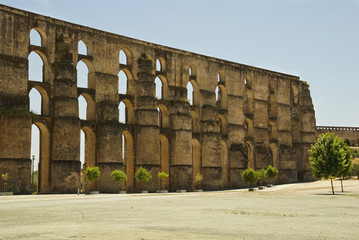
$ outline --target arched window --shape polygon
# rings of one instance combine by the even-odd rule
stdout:
[[[34,124],[32,124],[31,133],[31,154],[30,158],[34,160],[32,164],[33,164],[31,168],[31,172],[32,178],[34,173],[34,172],[40,170],[38,169],[40,157],[40,131],[38,127]]]
[[[78,102],[79,106],[79,118],[82,120],[87,120],[87,102],[85,98],[81,95],[78,99],[79,103]]]
[[[83,169],[85,162],[85,134],[83,130],[81,128],[80,133],[80,155],[81,169]]]
[[[128,80],[127,76],[125,72],[121,70],[118,75],[119,81],[119,94],[127,94],[127,84]]]
[[[121,101],[119,105],[119,122],[122,123],[126,123],[126,104],[125,106],[124,102]]]
[[[78,54],[85,55],[87,55],[87,47],[85,43],[81,40],[78,42]]]
[[[41,36],[37,30],[33,29],[30,32],[30,45],[39,46],[41,47],[42,45],[42,40]]]
[[[35,113],[33,114],[41,115],[42,113],[42,97],[40,93],[37,89],[33,88],[32,88],[29,94],[29,111]]]
[[[192,104],[193,106],[193,86],[191,82],[188,82],[187,85],[187,98],[191,106]]]
[[[221,77],[219,72],[217,76],[217,81],[220,82],[221,81]]]
[[[219,99],[219,93],[220,89],[218,85],[215,90],[216,100],[217,102]]]
[[[29,61],[28,68],[28,80],[40,82],[43,82],[43,61],[39,54],[38,54],[35,52],[31,52],[28,57],[28,63]]]
[[[163,85],[161,79],[158,77],[155,78],[156,94],[156,98],[160,100],[160,98],[161,100],[163,96],[162,92],[163,94]]]
[[[157,59],[156,62],[156,71],[160,72],[161,70],[162,72],[162,67],[161,63],[159,59]]]
[[[244,84],[246,87],[247,83],[248,83],[246,78],[244,78]]]
[[[123,65],[127,65],[127,56],[125,52],[121,49],[119,55],[119,63]]]
[[[77,68],[77,87],[86,88],[88,88],[88,75],[89,71],[87,66],[83,61],[79,61],[76,68]]]
[[[125,149],[126,141],[125,143],[126,139],[124,135],[123,133],[122,135],[122,159],[125,160]]]
[[[189,76],[193,75],[192,74],[192,70],[190,66],[189,68]]]

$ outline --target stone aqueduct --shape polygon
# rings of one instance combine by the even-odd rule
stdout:
[[[153,191],[159,188],[159,180],[154,177],[151,182],[141,185],[134,181],[134,172],[141,166],[147,167],[154,176],[160,171],[168,172],[170,176],[163,184],[169,190],[185,189],[190,190],[194,188],[194,177],[198,172],[204,176],[203,189],[226,189],[244,186],[240,174],[246,167],[261,168],[273,165],[280,170],[278,181],[284,183],[312,179],[308,159],[308,150],[315,139],[315,115],[308,85],[297,77],[175,49],[81,26],[48,17],[0,5],[0,172],[9,172],[8,189],[17,193],[30,193],[31,166],[30,153],[32,124],[36,124],[40,131],[39,193],[63,192],[74,192],[73,186],[65,184],[65,179],[72,173],[80,173],[80,130],[85,131],[85,166],[98,166],[102,172],[97,187],[101,192],[116,192],[120,189],[113,181],[110,174],[114,169],[123,169],[128,174],[127,191],[134,191],[144,188]],[[28,79],[29,56],[32,52],[38,54],[43,62],[42,79]],[[42,95],[41,114],[29,113],[29,91],[34,88]],[[89,69],[87,87],[78,87],[76,66],[81,60]],[[83,96],[87,103],[86,119],[79,119],[79,96]],[[30,30],[36,30],[41,37],[41,45],[30,44]],[[119,121],[119,103],[126,106],[124,123]],[[87,53],[79,55],[78,48],[79,41],[86,43]],[[119,72],[126,75],[127,81],[119,81]],[[125,92],[118,92],[123,84],[127,87]],[[156,92],[156,84],[160,84],[161,92]],[[126,59],[120,61],[120,55]]]

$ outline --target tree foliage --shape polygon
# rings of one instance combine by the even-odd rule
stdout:
[[[274,179],[276,178],[278,174],[278,170],[274,167],[270,165],[269,165],[266,170],[266,176],[270,178]]]
[[[135,175],[135,179],[139,182],[149,182],[152,178],[152,176],[145,168],[141,167],[136,171]]]
[[[333,177],[334,178],[343,176],[344,173],[350,169],[351,161],[351,151],[350,149],[343,139],[339,137],[332,133],[326,133],[319,136],[317,142],[313,145],[309,151],[310,155],[309,160],[312,166],[312,170],[315,177],[319,179],[331,179],[331,185]],[[332,191],[334,195],[334,189],[332,184]]]
[[[197,173],[196,177],[195,178],[195,182],[198,183],[202,181],[204,179],[202,174],[201,173]]]
[[[157,177],[161,180],[168,177],[170,176],[166,173],[164,172],[159,172]]]
[[[256,172],[258,180],[262,180],[266,178],[266,169],[262,169],[264,168],[261,169]]]
[[[100,171],[98,167],[87,167],[87,168],[85,172],[86,179],[90,181],[98,181],[100,177]]]
[[[251,168],[246,169],[244,172],[243,172],[241,176],[242,176],[243,181],[249,184],[254,185],[258,180],[258,176],[256,171]]]
[[[118,182],[122,181],[120,182],[126,182],[127,180],[127,175],[121,170],[115,170],[111,173],[111,177],[112,176],[114,181]]]

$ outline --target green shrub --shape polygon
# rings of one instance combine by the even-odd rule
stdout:
[[[241,176],[242,176],[243,181],[249,184],[249,185],[253,185],[258,181],[258,177],[256,171],[251,168],[246,169],[244,172],[243,172]]]
[[[127,177],[125,173],[121,170],[114,170],[111,174],[112,178],[113,176],[114,181],[119,182],[127,182]]]
[[[266,170],[267,169],[262,169],[264,168],[261,169],[256,172],[258,179],[258,180],[262,180],[266,178],[267,177]]]
[[[168,177],[170,176],[168,174],[164,172],[160,172],[159,174],[158,172],[158,178],[161,180]]]
[[[140,167],[136,172],[135,175],[135,179],[139,182],[148,182],[152,179],[152,175],[144,168]]]
[[[86,179],[90,181],[98,181],[100,177],[100,171],[98,167],[87,167],[87,168],[85,172]]]
[[[274,166],[273,168],[270,164],[267,168],[266,172],[266,176],[270,178],[275,179],[277,177],[278,171]]]

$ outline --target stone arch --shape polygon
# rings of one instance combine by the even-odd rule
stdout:
[[[38,192],[41,193],[46,193],[50,191],[50,133],[47,127],[41,122],[35,122],[34,125],[39,129],[40,135],[40,151],[38,173],[39,180],[38,181]]]
[[[279,166],[278,159],[278,149],[276,144],[275,143],[271,143],[270,146],[272,157],[272,166],[278,169],[278,164]]]
[[[200,122],[199,117],[196,111],[190,111],[190,112],[192,119],[192,132],[198,133],[198,131],[199,133],[201,129],[200,128]]]
[[[200,96],[199,87],[196,81],[192,80],[190,82],[189,80],[186,86],[187,90],[187,100],[189,101],[190,105],[193,105],[200,106]]]
[[[277,116],[277,111],[278,113],[277,106],[277,100],[275,95],[274,94],[270,94],[269,99],[269,117],[272,118],[276,118]]]
[[[220,124],[220,129],[222,137],[226,136],[228,133],[228,123],[227,119],[224,115],[220,114],[219,116]]]
[[[38,27],[35,27],[31,29],[29,33],[30,39],[30,45],[43,47],[46,46],[47,40],[47,36],[46,34],[42,29]],[[34,37],[38,39],[36,39],[32,38]]]
[[[161,171],[166,173],[168,174],[170,173],[169,162],[169,142],[166,136],[162,134],[160,134],[160,148],[161,166]],[[162,180],[162,189],[164,189],[168,190],[169,189],[170,177],[172,176],[169,176],[169,178],[166,178]]]
[[[120,102],[119,107],[119,122],[129,124],[134,124],[135,122],[134,108],[133,105],[130,100],[126,99],[124,99]],[[121,102],[125,108],[120,109]]]
[[[197,174],[200,173],[201,173],[201,165],[200,156],[201,150],[199,141],[197,139],[193,138],[192,141],[192,157],[193,175],[193,189],[195,189],[196,185],[195,179]]]
[[[159,100],[161,100],[163,97],[163,87],[162,80],[157,76],[155,79],[155,97]]]
[[[224,76],[225,74],[223,70],[219,70],[217,74],[217,80],[218,84],[222,84],[223,85],[225,81],[225,77]]]
[[[249,142],[246,142],[247,151],[248,161],[248,168],[252,168],[255,169],[254,152],[254,146],[252,142],[248,141]]]
[[[195,65],[190,65],[188,68],[188,70],[189,80],[193,80],[197,75],[197,69]]]
[[[270,140],[276,140],[278,139],[277,128],[276,122],[272,121],[270,121],[269,124],[269,134],[270,132],[269,136]]]
[[[247,118],[246,117],[244,124],[245,134],[246,132],[245,136],[248,137],[254,137],[254,128],[253,121],[251,119]]]
[[[83,96],[82,97],[86,100],[86,115],[85,113],[86,118],[83,120],[95,121],[96,119],[96,105],[94,99],[87,93],[82,93],[79,97]],[[80,104],[79,106],[79,112],[80,110]]]
[[[134,173],[135,169],[134,164],[134,157],[133,142],[133,138],[130,132],[126,130],[122,132],[125,142],[123,146],[124,146],[124,152],[125,150],[124,159],[127,178],[126,187],[128,191],[133,191],[134,189]]]
[[[159,72],[165,72],[166,70],[166,63],[163,57],[159,57],[158,59],[157,57],[156,64],[156,71]]]
[[[44,78],[45,76],[44,72],[45,68],[45,63],[44,59],[46,59],[45,55],[43,54],[39,51],[31,51],[28,57],[28,79],[29,81],[44,82]]]
[[[244,85],[246,89],[252,89],[253,85],[252,85],[253,83],[252,78],[248,75],[246,75],[243,81]]]
[[[226,89],[224,85],[221,84],[216,87],[216,99],[217,103],[216,104],[218,108],[227,109],[228,103],[228,97]]]
[[[118,93],[121,94],[127,94],[128,88],[128,78],[126,72],[122,70],[120,70],[118,74]]]
[[[79,40],[77,45],[77,49],[78,55],[88,55],[88,49],[87,45],[83,40]]]
[[[94,167],[96,163],[95,157],[96,155],[96,137],[93,129],[89,127],[82,127],[80,131],[81,134],[81,130],[84,134],[84,139],[79,140],[81,141],[85,141],[80,143],[80,145],[83,144],[83,155],[82,157],[81,151],[81,147],[80,150],[80,161],[82,160],[81,158],[83,157],[83,165],[81,166],[82,172],[83,170],[84,172],[87,167]],[[83,180],[85,184],[83,184],[83,192],[86,192],[91,191],[90,186],[91,188],[91,184],[84,178]]]
[[[222,176],[222,187],[225,188],[228,186],[228,173],[229,169],[228,160],[229,160],[228,155],[228,147],[226,142],[222,140],[221,141],[221,158]]]
[[[29,111],[35,113],[33,114],[42,115],[42,96],[40,92],[35,88],[32,88],[30,92],[29,93]]]
[[[296,85],[292,85],[291,87],[293,99],[293,103],[294,105],[298,105],[299,101],[299,91],[297,86]]]
[[[162,75],[158,75],[155,80],[156,88],[156,97],[157,99],[162,99],[167,100],[168,98],[168,82],[166,78]],[[159,98],[158,97],[158,92],[161,97]],[[156,85],[160,83],[161,86],[158,86]],[[159,87],[161,88],[158,88]]]
[[[126,88],[126,94],[129,95],[135,95],[135,87],[133,77],[130,70],[126,68],[122,69],[122,70],[125,74],[127,79]]]
[[[159,104],[158,106],[160,110],[160,119],[159,126],[163,128],[169,128],[170,126],[170,122],[169,113],[167,107],[163,104]]]
[[[245,114],[249,115],[253,115],[254,113],[254,98],[253,93],[250,89],[246,89],[245,92]]]
[[[89,69],[87,65],[84,61],[80,60],[77,65],[76,67],[77,71],[77,87],[84,88],[88,88],[89,84]]]
[[[119,54],[119,63],[122,65],[126,65],[131,66],[132,64],[132,54],[130,50],[128,48],[124,47],[120,49]],[[122,59],[121,57],[122,55]]]

